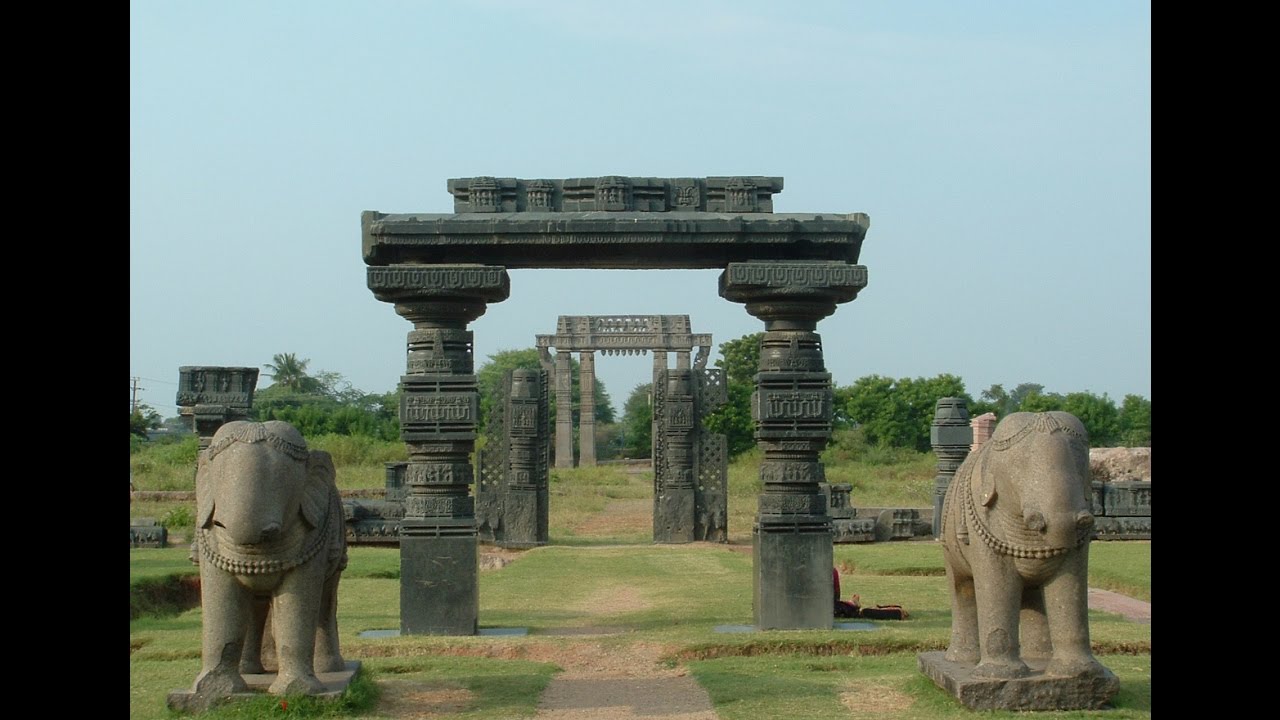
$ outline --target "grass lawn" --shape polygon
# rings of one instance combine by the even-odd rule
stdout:
[[[624,660],[686,669],[708,693],[722,719],[899,717],[924,719],[973,716],[929,681],[916,668],[917,653],[946,647],[951,616],[939,545],[931,540],[834,546],[844,596],[859,593],[863,605],[902,604],[911,615],[906,621],[876,621],[871,631],[722,632],[723,626],[752,624],[750,529],[756,491],[749,476],[730,482],[730,544],[652,545],[652,475],[612,467],[553,472],[550,546],[506,554],[512,563],[480,574],[480,628],[526,628],[528,635],[360,638],[361,631],[399,628],[399,556],[397,548],[352,547],[339,592],[339,626],[343,655],[364,665],[348,698],[337,705],[292,699],[286,711],[275,697],[210,713],[205,717],[415,717],[487,719],[532,717],[546,683],[589,651]],[[130,622],[130,718],[174,718],[164,704],[167,692],[189,688],[200,666],[201,610],[197,607],[173,614],[141,617]],[[1115,614],[1090,611],[1091,637],[1098,658],[1121,678],[1121,693],[1111,710],[1056,714],[1052,717],[1150,718],[1150,625],[1131,622]],[[1150,542],[1093,542],[1090,552],[1090,584],[1150,600]],[[196,574],[185,545],[166,549],[131,549],[130,588],[177,574]],[[928,496],[895,498],[889,489],[876,487],[877,505],[927,506]]]

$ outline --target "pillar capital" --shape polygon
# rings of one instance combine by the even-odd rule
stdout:
[[[748,313],[765,321],[767,330],[815,330],[817,321],[833,313],[837,304],[852,301],[867,284],[867,267],[839,262],[762,261],[729,263],[719,279],[719,294],[727,300],[744,303]]]
[[[510,292],[510,279],[505,267],[497,266],[463,265],[389,265],[366,268],[367,285],[379,301],[394,303],[397,313],[419,326],[433,325],[447,327],[462,327],[484,314],[487,304],[506,300]]]

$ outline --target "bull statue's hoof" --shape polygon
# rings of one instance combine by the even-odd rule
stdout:
[[[974,677],[990,679],[1016,679],[1028,676],[1030,671],[1026,664],[1020,661],[1003,663],[989,661],[977,664],[972,673]]]

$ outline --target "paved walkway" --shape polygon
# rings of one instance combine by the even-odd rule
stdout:
[[[1151,620],[1151,603],[1106,590],[1088,588],[1088,607],[1092,609],[1120,614],[1131,621],[1138,623],[1150,624]]]

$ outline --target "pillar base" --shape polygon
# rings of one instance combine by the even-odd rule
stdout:
[[[540,502],[540,493],[536,490],[509,490],[504,507],[503,526],[500,537],[496,543],[503,547],[534,547],[548,544],[548,508],[545,502]]]
[[[407,519],[402,525],[400,544],[401,571],[400,586],[401,635],[476,635],[478,628],[478,588],[479,554],[478,539],[472,522],[468,533],[466,527],[411,525]]]
[[[655,500],[654,517],[654,543],[663,544],[675,544],[690,543],[696,541],[696,500],[693,488],[668,488]]]
[[[834,613],[832,570],[834,566],[831,524],[828,518],[816,518],[810,521],[771,522],[758,520],[753,530],[753,607],[755,626],[758,630],[781,629],[832,629]]]

